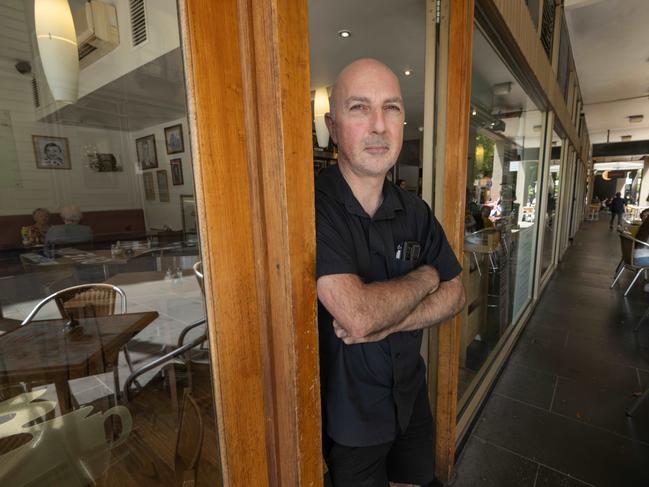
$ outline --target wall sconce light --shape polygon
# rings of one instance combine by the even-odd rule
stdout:
[[[314,114],[316,135],[318,146],[325,149],[329,143],[329,132],[326,126],[325,119],[325,114],[329,112],[330,108],[329,101],[328,92],[326,87],[316,88],[314,100]]]
[[[73,103],[78,100],[78,84],[79,72],[78,49],[72,14],[67,0],[35,0],[34,8],[35,12],[35,27],[38,46],[43,70],[53,97],[56,102]]]

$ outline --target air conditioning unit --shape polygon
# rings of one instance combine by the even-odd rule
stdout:
[[[90,0],[73,13],[74,22],[77,38],[80,68],[86,67],[105,55],[119,45],[119,36],[116,10],[114,6],[97,0]]]

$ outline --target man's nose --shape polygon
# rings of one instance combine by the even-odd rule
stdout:
[[[377,133],[381,133],[385,132],[386,125],[385,124],[385,115],[383,109],[379,107],[379,109],[372,110],[371,124],[371,128],[373,132]]]

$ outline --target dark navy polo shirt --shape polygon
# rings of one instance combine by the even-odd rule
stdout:
[[[389,280],[406,274],[418,266],[427,264],[437,268],[441,281],[451,280],[461,272],[461,268],[439,224],[425,202],[386,180],[383,189],[383,202],[371,219],[353,194],[337,166],[331,166],[319,174],[316,185],[317,277],[335,274],[356,274],[366,283]],[[347,345],[334,334],[331,315],[320,302],[318,311],[323,417],[323,426],[327,435],[339,444],[355,447],[391,442],[408,425],[417,394],[425,383],[425,364],[420,354],[422,330],[394,333],[379,342]],[[396,258],[399,247],[406,241],[420,243],[421,252],[417,260],[400,260]]]

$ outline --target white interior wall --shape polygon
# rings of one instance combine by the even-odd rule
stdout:
[[[76,203],[84,210],[128,209],[141,207],[141,199],[132,161],[128,159],[130,139],[127,133],[117,131],[93,129],[36,122],[31,90],[31,76],[19,74],[14,67],[17,60],[31,60],[30,31],[22,1],[3,1],[0,5],[0,102],[4,122],[11,121],[11,127],[3,126],[3,134],[13,134],[14,153],[0,153],[0,165],[16,168],[10,172],[3,172],[4,181],[0,193],[0,215],[29,214],[35,207],[46,207],[54,212],[65,203]],[[68,138],[72,168],[68,170],[58,169],[37,169],[31,135],[47,135]],[[124,171],[119,173],[96,173],[87,168],[83,146],[91,144],[113,153],[123,163]],[[10,181],[5,180],[12,172],[14,176]],[[9,142],[3,138],[3,143]]]

